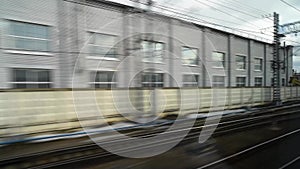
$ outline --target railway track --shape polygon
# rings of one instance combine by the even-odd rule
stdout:
[[[88,160],[97,158],[103,161],[120,158],[102,149],[97,145],[93,143],[89,143],[83,145],[48,151],[25,155],[4,159],[0,159],[0,168],[45,168],[56,167],[64,165]],[[210,126],[219,125],[214,134],[214,136],[224,135],[263,125],[267,125],[276,122],[284,121],[292,119],[299,118],[300,114],[297,108],[300,105],[291,105],[283,107],[270,107],[258,110],[254,112],[246,113],[239,115],[229,115],[223,117],[219,124],[213,124]],[[126,140],[119,140],[115,139],[106,141],[107,144],[122,145],[117,151],[124,152],[145,151],[177,141],[178,135],[181,131],[191,129],[182,128],[177,130],[166,133],[165,139],[140,145],[126,146],[126,145],[130,144],[130,139]],[[168,126],[168,124],[163,124],[158,126],[147,129],[133,130],[129,132],[125,131],[128,135],[136,137],[151,137],[165,130]],[[204,119],[198,119],[190,132],[180,144],[199,138],[199,132],[205,127],[211,127],[209,126],[204,126]]]

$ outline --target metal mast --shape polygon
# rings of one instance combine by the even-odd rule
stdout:
[[[300,21],[296,21],[298,22],[288,23],[280,26],[281,33],[285,35],[290,34],[296,33],[294,34],[296,34],[300,32]]]
[[[275,11],[274,13],[274,39],[273,56],[273,102],[277,105],[281,105],[281,100],[280,83],[280,63],[279,52],[280,38],[278,33],[279,29],[279,13],[278,15]]]

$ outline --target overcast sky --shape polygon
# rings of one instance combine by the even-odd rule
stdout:
[[[266,15],[271,15],[275,12],[279,13],[280,18],[280,24],[291,23],[291,22],[300,21],[300,0],[282,0],[295,7],[294,8],[286,4],[280,0],[154,0],[155,4],[152,10],[168,13],[168,11],[161,9],[164,7],[174,8],[176,12],[185,13],[196,17],[203,20],[230,27],[252,31],[251,33],[256,35],[267,39],[272,40],[271,32],[273,28],[272,27],[273,21],[269,19],[262,17]],[[295,46],[300,46],[300,32],[297,37],[295,34],[289,35],[285,38],[286,43]],[[300,48],[295,47],[295,51],[299,49],[299,51],[294,54],[299,56],[294,56],[294,68],[300,72],[300,52]],[[129,5],[133,5],[137,6],[138,5],[129,0],[110,0],[117,2]],[[142,3],[148,0],[140,0]],[[261,33],[254,33],[256,32],[263,32]]]

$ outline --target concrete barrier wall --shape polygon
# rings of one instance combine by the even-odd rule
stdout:
[[[199,111],[204,112],[213,106],[222,106],[221,102],[213,102],[213,97],[219,98],[223,95],[225,105],[224,109],[235,108],[245,106],[250,106],[267,103],[272,100],[272,88],[229,88],[225,89],[219,88],[216,89],[204,88],[195,89],[189,88],[183,89],[166,89],[144,90],[132,90],[128,91],[122,90],[110,90],[80,91],[82,95],[80,105],[74,106],[73,94],[72,91],[45,91],[23,92],[0,92],[0,137],[15,135],[43,132],[54,132],[58,130],[80,130],[81,127],[78,118],[83,122],[85,126],[89,126],[94,127],[102,124],[99,120],[99,111],[103,114],[105,122],[112,122],[126,120],[119,112],[128,108],[128,106],[133,105],[137,112],[131,113],[130,116],[141,116],[144,114],[150,114],[154,112],[156,115],[163,116],[170,114],[175,114],[180,113],[183,115]],[[299,98],[300,94],[298,87],[283,87],[281,90],[281,100],[287,101]],[[80,117],[76,113],[75,109],[81,111]],[[119,105],[115,105],[116,101]],[[156,106],[154,110],[152,106]],[[96,102],[97,106],[94,106]]]

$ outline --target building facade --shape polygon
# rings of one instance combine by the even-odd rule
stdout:
[[[115,3],[92,0],[75,0],[71,1],[57,0],[50,1],[46,0],[29,0],[15,1],[3,0],[0,6],[1,15],[0,34],[1,39],[0,62],[0,89],[21,88],[102,88],[151,87],[256,87],[272,86],[272,57],[273,48],[272,44],[192,23],[171,17]],[[281,78],[281,85],[286,86],[292,73],[292,47],[280,48],[280,57],[282,61]]]

